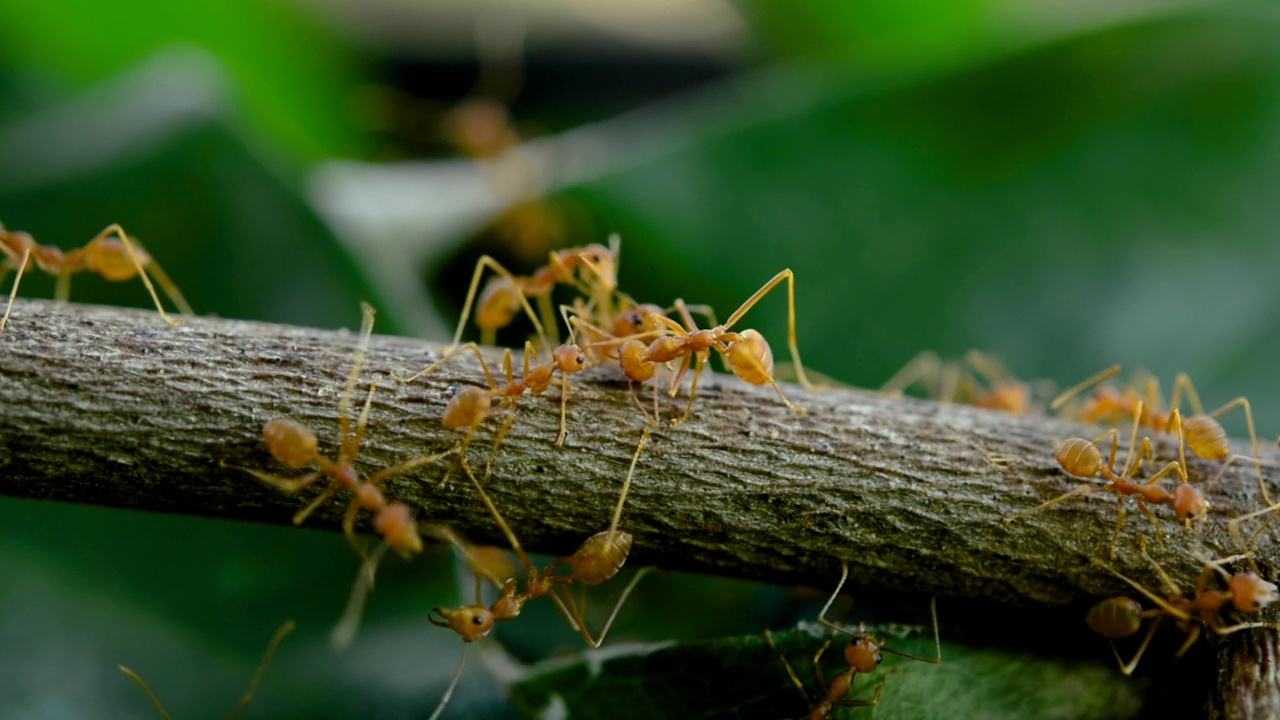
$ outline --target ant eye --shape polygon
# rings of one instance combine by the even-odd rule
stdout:
[[[638,328],[643,325],[643,320],[638,313],[632,313],[632,324]]]
[[[473,624],[478,625],[484,625],[484,620],[481,616],[477,615],[472,618]]]
[[[582,355],[578,355],[576,359],[577,364],[585,364],[586,360],[585,356]]]

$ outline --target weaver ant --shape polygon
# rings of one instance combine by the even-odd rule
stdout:
[[[1135,410],[1128,454],[1122,473],[1117,474],[1114,467],[1118,448],[1118,430],[1111,429],[1091,442],[1082,438],[1070,438],[1059,443],[1055,450],[1055,456],[1062,470],[1073,477],[1090,478],[1099,476],[1108,482],[1101,486],[1086,484],[1028,510],[1006,517],[1005,523],[1088,492],[1111,490],[1117,494],[1119,513],[1111,545],[1110,557],[1114,559],[1118,534],[1126,516],[1124,497],[1135,495],[1138,507],[1155,527],[1158,539],[1163,543],[1159,522],[1147,504],[1170,504],[1176,516],[1190,524],[1191,519],[1203,517],[1208,509],[1208,503],[1199,489],[1189,484],[1185,472],[1185,453],[1180,439],[1179,453],[1181,461],[1172,461],[1142,484],[1134,481],[1145,459],[1154,455],[1150,437],[1144,438],[1140,446],[1137,437],[1143,404],[1140,400]],[[1170,473],[1177,473],[1181,482],[1175,492],[1170,492],[1156,483]],[[1097,442],[1110,437],[1111,447],[1105,466]],[[1172,426],[1176,432],[1181,430],[1181,416],[1175,409],[1172,414]]]
[[[32,265],[56,278],[55,299],[65,301],[69,296],[71,275],[81,272],[91,272],[111,281],[126,281],[140,276],[162,318],[171,326],[181,325],[181,320],[170,317],[161,304],[147,271],[151,271],[161,288],[182,314],[195,315],[180,292],[156,262],[135,239],[131,240],[119,224],[111,224],[82,247],[65,252],[56,247],[39,245],[29,233],[7,230],[0,223],[0,251],[5,260],[0,279],[10,270],[17,271],[4,315],[0,319],[0,331],[6,326],[23,273]]]
[[[1280,630],[1280,626],[1272,623],[1247,621],[1224,627],[1218,624],[1217,616],[1229,606],[1242,613],[1255,613],[1280,598],[1276,585],[1262,579],[1254,569],[1229,575],[1223,568],[1224,564],[1248,558],[1250,554],[1239,554],[1213,561],[1197,556],[1204,565],[1197,582],[1194,596],[1190,598],[1183,596],[1161,565],[1147,553],[1145,536],[1140,540],[1140,553],[1155,569],[1165,587],[1167,596],[1163,598],[1098,559],[1093,561],[1137,590],[1158,607],[1143,611],[1137,602],[1123,597],[1110,598],[1095,605],[1085,619],[1089,627],[1112,642],[1112,648],[1121,672],[1130,675],[1145,651],[1159,623],[1165,618],[1171,618],[1188,636],[1174,657],[1182,657],[1200,637],[1202,625],[1219,635],[1226,635],[1246,629],[1265,627]],[[1125,664],[1114,645],[1114,640],[1134,635],[1139,630],[1141,620],[1155,617],[1132,660]],[[1216,572],[1226,583],[1226,590],[1214,590],[1207,587],[1209,577]]]
[[[609,248],[597,244],[550,252],[548,264],[539,268],[530,276],[515,276],[491,256],[484,255],[477,262],[451,347],[458,348],[467,321],[475,306],[475,321],[482,331],[480,344],[493,346],[497,330],[509,324],[522,308],[540,337],[546,338],[548,330],[555,336],[556,328],[550,295],[557,284],[565,283],[575,285],[601,307],[607,305],[617,285],[616,276],[618,241],[615,234]],[[477,300],[476,295],[485,267],[498,274],[488,282]],[[541,320],[529,304],[528,297],[536,298],[539,304]]]
[[[1258,482],[1265,504],[1272,504],[1262,473],[1259,447],[1250,402],[1246,397],[1240,396],[1207,414],[1187,373],[1179,373],[1176,378],[1168,412],[1160,412],[1159,381],[1151,375],[1140,383],[1141,392],[1130,387],[1121,392],[1107,386],[1098,387],[1084,406],[1065,413],[1068,417],[1087,423],[1108,422],[1137,415],[1142,425],[1156,432],[1173,434],[1173,416],[1179,409],[1184,392],[1194,414],[1182,418],[1182,433],[1178,436],[1185,439],[1186,448],[1199,457],[1214,461],[1229,461],[1232,456],[1229,438],[1217,418],[1239,406],[1243,409],[1249,431]],[[1051,409],[1058,410],[1081,393],[1100,384],[1121,372],[1121,366],[1117,364],[1062,392],[1051,404]]]
[[[844,660],[849,667],[832,678],[829,684],[825,681],[819,661],[833,641],[834,634],[829,636],[813,657],[813,670],[825,696],[817,700],[811,697],[786,657],[779,652],[779,656],[791,679],[810,705],[809,720],[826,720],[835,706],[858,707],[877,705],[880,700],[884,684],[883,679],[877,684],[874,697],[869,700],[846,698],[858,673],[868,674],[874,671],[883,661],[882,653],[887,652],[907,658],[933,664],[941,663],[941,652],[936,610],[936,598],[930,601],[935,638],[936,656],[931,658],[908,653],[888,647],[884,639],[878,639],[866,630],[866,623],[860,623],[856,632],[845,628],[825,617],[848,578],[848,564],[842,562],[842,578],[819,614],[818,622],[834,632],[851,636],[844,650]],[[771,632],[766,630],[764,634],[768,645],[777,651]]]
[[[343,533],[363,558],[364,548],[355,536],[355,521],[361,508],[373,512],[375,529],[391,547],[405,557],[421,552],[422,542],[410,509],[401,502],[388,503],[378,486],[385,480],[438,460],[459,450],[459,445],[440,453],[425,455],[375,473],[362,482],[354,466],[368,421],[376,383],[372,383],[353,430],[350,421],[350,404],[366,356],[374,322],[374,309],[362,302],[362,327],[355,360],[338,405],[340,449],[336,460],[330,460],[318,452],[317,436],[309,429],[291,418],[277,418],[265,423],[262,437],[272,457],[295,471],[314,464],[318,469],[297,478],[286,478],[247,468],[241,468],[264,482],[286,492],[297,492],[326,477],[330,483],[318,496],[292,517],[293,524],[300,524],[342,487],[355,493],[342,522]]]
[[[694,370],[689,402],[684,414],[671,424],[678,425],[691,415],[699,378],[711,350],[717,351],[733,373],[746,382],[757,385],[771,385],[785,405],[794,412],[803,413],[805,409],[790,403],[773,377],[773,354],[767,341],[757,330],[729,331],[733,326],[767,294],[783,281],[787,281],[789,308],[789,346],[799,380],[806,388],[814,389],[803,370],[797,345],[794,282],[794,273],[788,268],[777,274],[750,297],[722,324],[709,329],[699,329],[684,302],[676,299],[675,307],[684,322],[684,326],[665,316],[651,313],[648,318],[663,325],[672,334],[660,336],[646,346],[640,339],[629,339],[618,346],[619,364],[632,382],[643,382],[652,378],[658,366],[683,357],[683,363],[670,382],[667,394],[673,398],[692,363]]]
[[[296,625],[293,620],[288,620],[279,627],[270,642],[246,692],[228,715],[228,720],[232,720],[238,716],[251,701],[256,690],[260,684],[275,653],[284,638],[295,629]],[[153,692],[136,672],[126,666],[120,665],[118,669],[137,683],[151,700],[165,720],[171,720],[171,717]]]
[[[928,351],[918,354],[881,387],[880,393],[898,397],[908,388],[917,383],[924,383],[929,397],[943,403],[958,402],[1024,416],[1031,411],[1032,391],[1031,386],[1013,376],[998,360],[975,349],[966,352],[964,363],[942,361],[935,353]]]

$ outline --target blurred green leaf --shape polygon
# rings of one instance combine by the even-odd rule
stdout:
[[[214,55],[234,79],[237,96],[255,127],[274,139],[278,146],[303,159],[352,153],[358,146],[347,115],[347,92],[357,78],[351,53],[327,34],[300,4],[230,0],[214,3],[164,3],[153,0],[120,0],[109,3],[83,3],[57,1],[0,3],[0,59],[10,72],[46,77],[51,85],[80,90],[112,76],[160,50],[177,45],[196,46]]]
[[[787,674],[778,654],[760,634],[705,642],[618,647],[581,655],[575,663],[549,663],[554,668],[532,674],[513,688],[513,695],[529,716],[554,712],[577,718],[616,718],[620,720],[668,717],[719,718],[802,717],[808,705]],[[1057,660],[1027,653],[976,648],[944,640],[942,664],[933,665],[885,654],[885,663],[869,677],[856,677],[849,699],[872,699],[877,683],[884,682],[882,701],[873,708],[837,708],[833,717],[933,718],[945,713],[947,717],[1019,718],[1122,718],[1135,716],[1141,709],[1141,686],[1102,662]],[[824,698],[812,669],[812,658],[821,646],[821,627],[808,625],[799,630],[774,634],[776,645],[797,673],[811,698]],[[933,640],[927,632],[907,638],[889,636],[888,647],[925,657],[933,657]],[[849,667],[843,661],[843,635],[822,655],[823,676],[828,680]]]

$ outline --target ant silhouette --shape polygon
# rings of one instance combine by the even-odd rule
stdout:
[[[48,274],[56,276],[55,299],[65,301],[69,296],[71,275],[81,272],[91,272],[111,281],[124,281],[139,277],[150,294],[161,317],[172,327],[182,323],[165,312],[147,272],[148,268],[161,288],[182,314],[195,315],[177,287],[135,239],[131,240],[119,224],[112,224],[80,248],[65,252],[56,247],[39,245],[29,233],[7,230],[0,223],[0,252],[4,257],[0,280],[10,270],[17,271],[4,315],[0,319],[0,331],[6,326],[22,276],[33,265]]]
[[[778,649],[769,630],[764,633],[767,643],[777,652],[790,678],[810,705],[809,720],[826,720],[836,706],[855,707],[873,706],[879,703],[884,685],[883,679],[878,683],[873,699],[847,699],[857,673],[870,674],[882,663],[884,652],[931,664],[939,664],[942,660],[936,610],[936,597],[930,601],[934,629],[936,653],[934,657],[919,656],[887,647],[885,639],[879,639],[867,631],[865,622],[860,623],[856,632],[845,628],[825,617],[848,578],[848,562],[842,564],[842,577],[819,614],[818,622],[832,631],[812,659],[814,673],[824,696],[816,700],[808,693],[798,675],[785,656]],[[832,678],[829,684],[825,680],[819,661],[833,641],[835,632],[851,636],[844,652],[844,660],[849,667]]]
[[[285,637],[297,627],[293,620],[288,620],[279,627],[270,642],[246,692],[228,715],[227,719],[232,720],[240,714],[251,701],[256,690],[260,684],[277,649]],[[138,674],[128,667],[121,665],[117,668],[137,683],[151,700],[165,720],[173,720],[157,697]]]
[[[884,384],[878,392],[891,396],[901,396],[905,390],[917,383],[925,384],[928,397],[944,403],[959,402],[984,408],[1027,416],[1032,410],[1032,386],[1016,378],[996,359],[975,349],[966,351],[964,362],[943,362],[935,353],[928,351],[918,354]]]
[[[768,342],[758,331],[751,329],[735,332],[729,330],[767,294],[785,280],[788,288],[789,346],[799,381],[808,389],[815,388],[806,376],[800,359],[796,337],[794,274],[789,268],[777,274],[744,302],[724,323],[709,329],[699,329],[683,300],[676,299],[675,307],[684,322],[684,326],[662,314],[651,313],[648,319],[664,326],[668,332],[646,345],[640,339],[629,339],[618,346],[619,364],[630,381],[641,383],[653,378],[657,365],[683,358],[682,365],[670,382],[667,395],[674,398],[691,365],[694,371],[688,406],[680,418],[671,420],[673,425],[680,425],[691,415],[699,378],[711,350],[719,353],[730,371],[746,382],[756,385],[771,385],[785,405],[795,413],[804,414],[804,409],[791,403],[782,391],[773,375],[773,354]]]
[[[1162,598],[1135,581],[1122,574],[1105,562],[1095,559],[1092,564],[1102,567],[1134,588],[1158,607],[1144,611],[1137,602],[1125,597],[1110,598],[1095,605],[1086,618],[1086,623],[1097,633],[1111,641],[1113,653],[1123,674],[1129,675],[1136,667],[1161,621],[1167,617],[1175,622],[1188,636],[1174,657],[1181,657],[1197,642],[1204,626],[1219,635],[1228,635],[1242,630],[1265,627],[1280,630],[1280,624],[1246,621],[1224,627],[1218,623],[1217,616],[1229,606],[1242,613],[1255,613],[1280,598],[1276,585],[1260,578],[1249,553],[1238,554],[1216,560],[1195,556],[1204,564],[1192,598],[1184,596],[1159,563],[1149,555],[1145,536],[1140,539],[1139,553],[1152,565],[1165,587],[1167,596]],[[1114,640],[1135,635],[1142,620],[1155,617],[1134,656],[1128,663],[1124,662],[1115,647]],[[1222,566],[1242,559],[1248,559],[1253,569],[1230,574]],[[1228,587],[1224,590],[1208,589],[1208,580],[1215,572],[1222,577]]]
[[[1073,477],[1090,478],[1099,476],[1108,482],[1104,485],[1085,484],[1033,508],[1004,518],[1006,523],[1085,493],[1100,491],[1115,491],[1119,507],[1119,512],[1111,544],[1110,557],[1114,559],[1118,534],[1126,517],[1125,498],[1134,495],[1139,509],[1155,526],[1158,540],[1163,544],[1162,532],[1158,520],[1147,504],[1170,504],[1178,518],[1185,520],[1189,529],[1191,520],[1204,517],[1210,505],[1199,489],[1188,483],[1185,471],[1185,452],[1178,432],[1180,461],[1172,461],[1142,484],[1134,481],[1145,459],[1155,457],[1150,437],[1145,437],[1139,446],[1137,438],[1143,404],[1140,400],[1135,409],[1128,454],[1123,471],[1117,474],[1114,467],[1118,448],[1118,430],[1113,428],[1091,442],[1082,438],[1070,438],[1059,443],[1055,450],[1055,456],[1062,470]],[[1156,483],[1170,473],[1176,473],[1181,482],[1175,492],[1170,492]],[[1097,442],[1110,437],[1111,447],[1105,466]],[[1175,410],[1172,414],[1172,426],[1177,432],[1181,426],[1181,415]]]
[[[277,418],[265,423],[262,437],[272,457],[295,471],[313,464],[319,468],[298,478],[286,478],[248,468],[240,468],[262,481],[288,493],[297,492],[324,478],[330,483],[319,495],[293,517],[293,524],[300,524],[342,487],[351,490],[354,496],[344,516],[342,525],[344,534],[361,557],[365,557],[365,549],[355,536],[354,524],[361,509],[374,512],[374,527],[390,546],[405,557],[421,552],[422,542],[410,509],[403,502],[388,503],[378,486],[386,480],[453,454],[461,448],[457,445],[443,452],[425,455],[377,472],[362,481],[354,466],[368,421],[376,383],[372,383],[353,430],[350,421],[350,405],[366,356],[374,322],[374,308],[362,302],[362,327],[355,360],[338,405],[340,448],[336,461],[319,454],[317,437],[309,428],[289,418]]]
[[[1187,373],[1180,373],[1176,376],[1168,412],[1160,411],[1159,381],[1153,375],[1134,382],[1141,390],[1130,387],[1121,392],[1101,383],[1121,373],[1121,366],[1116,364],[1064,391],[1051,402],[1051,409],[1060,410],[1084,391],[1099,386],[1082,407],[1069,407],[1063,411],[1063,416],[1089,423],[1108,422],[1137,415],[1142,425],[1156,432],[1173,434],[1173,414],[1179,410],[1184,393],[1192,409],[1192,415],[1181,418],[1182,430],[1178,437],[1185,439],[1186,448],[1199,457],[1213,461],[1234,461],[1229,438],[1217,418],[1238,407],[1243,409],[1250,435],[1254,461],[1260,489],[1265,503],[1270,506],[1272,502],[1262,474],[1260,452],[1250,402],[1245,396],[1238,397],[1207,414]]]

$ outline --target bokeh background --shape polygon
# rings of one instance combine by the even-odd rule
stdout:
[[[379,306],[379,331],[447,340],[476,257],[489,252],[518,272],[545,262],[548,248],[622,237],[621,285],[639,299],[711,303],[724,316],[782,267],[796,271],[800,346],[807,365],[845,383],[876,388],[921,349],[956,358],[972,346],[1001,356],[1016,375],[1068,384],[1114,362],[1149,368],[1167,383],[1186,370],[1211,408],[1244,393],[1252,399],[1263,443],[1279,432],[1280,250],[1280,12],[1269,3],[1144,0],[769,2],[765,0],[487,1],[365,0],[79,3],[56,1],[0,3],[0,223],[69,249],[116,221],[142,240],[200,313],[328,327],[357,327],[359,299]],[[245,717],[428,717],[461,654],[458,640],[426,623],[426,609],[460,598],[454,560],[442,548],[383,572],[364,634],[348,653],[331,653],[324,637],[343,606],[356,563],[341,538],[328,533],[0,499],[0,718],[153,717],[146,699],[114,666],[137,668],[177,718],[216,717],[235,703],[273,629],[288,616],[299,621]],[[678,673],[606,668],[621,690],[574,707],[577,717],[800,716],[806,707],[767,650],[738,667],[735,645],[713,642],[814,616],[815,598],[724,580],[668,575],[647,579],[611,642],[703,639]],[[905,667],[886,687],[885,717],[940,716],[935,696],[960,715],[1025,716],[1036,691],[1063,718],[1142,713],[1142,681],[1119,687],[1102,641],[1075,659],[1016,649],[936,669],[956,687],[923,689],[906,701],[913,671]],[[552,695],[525,666],[575,650],[575,636],[546,615],[500,629],[498,642],[478,643],[447,717],[508,717]],[[83,277],[72,285],[73,300],[149,306],[142,287]],[[772,338],[786,332],[782,293],[753,310],[750,323]],[[981,686],[1004,667],[1019,667],[1035,690]],[[35,274],[23,279],[22,295],[51,297],[52,282]],[[654,701],[622,700],[650,673]],[[1102,706],[1070,704],[1085,687],[1108,699]],[[742,695],[749,676],[750,694],[776,696],[766,712]],[[897,621],[927,622],[919,603]]]

